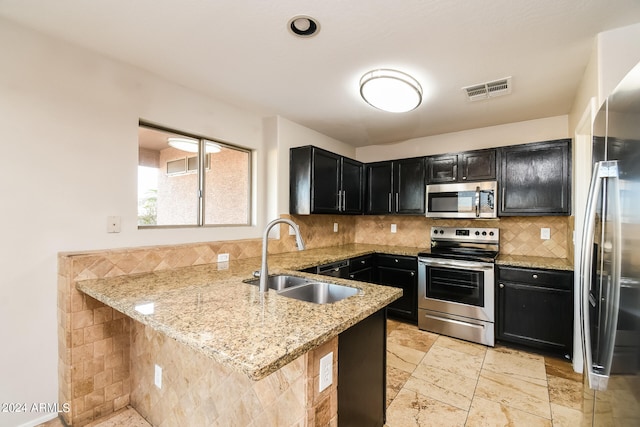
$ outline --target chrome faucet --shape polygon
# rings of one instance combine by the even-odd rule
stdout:
[[[272,227],[279,223],[285,223],[291,226],[295,233],[298,250],[300,251],[305,249],[305,245],[301,236],[299,226],[291,220],[283,218],[278,218],[267,224],[263,235],[261,268],[259,276],[259,291],[262,293],[268,291],[267,279],[268,277],[268,265],[267,261],[268,253],[268,236]]]

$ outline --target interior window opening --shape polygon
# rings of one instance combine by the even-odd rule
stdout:
[[[251,181],[250,177],[251,151],[209,139],[195,137],[174,131],[141,124],[139,128],[138,185],[138,228],[194,226],[248,225],[250,220],[250,207]]]

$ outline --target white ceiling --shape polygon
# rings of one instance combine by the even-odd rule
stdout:
[[[640,22],[640,0],[276,0],[0,0],[0,16],[137,66],[221,100],[264,115],[278,115],[352,145],[362,146],[558,115],[567,115],[599,32]],[[359,96],[358,80],[366,71],[378,68],[394,68],[410,73],[421,82],[426,96],[422,105],[414,111],[401,114],[385,113],[368,106]],[[461,87],[512,76],[513,92],[509,95],[472,103],[467,101]],[[316,36],[304,39],[293,36],[287,29],[288,20],[299,13],[317,18],[321,28]]]

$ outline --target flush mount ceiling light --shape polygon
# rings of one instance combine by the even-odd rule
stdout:
[[[320,28],[318,22],[314,18],[307,16],[303,15],[299,15],[290,19],[288,25],[289,30],[295,35],[301,37],[310,37],[314,35],[318,32]]]
[[[179,150],[194,153],[198,152],[198,141],[193,139],[171,137],[167,139],[168,145]],[[220,145],[207,141],[205,144],[205,153],[217,153],[221,151]]]
[[[384,111],[400,113],[413,110],[419,106],[422,100],[422,89],[417,80],[405,73],[396,70],[386,69],[378,69],[367,73],[360,79],[360,91],[361,95],[366,102],[374,107]]]

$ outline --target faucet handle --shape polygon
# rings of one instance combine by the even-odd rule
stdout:
[[[255,270],[253,273],[253,277],[257,277],[256,278],[260,277],[260,270]]]

